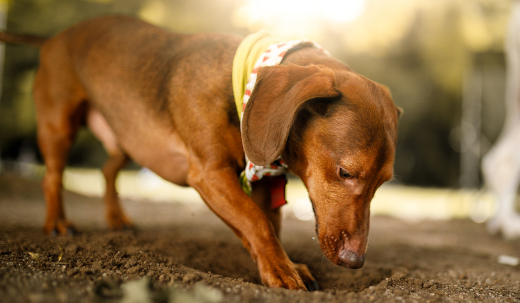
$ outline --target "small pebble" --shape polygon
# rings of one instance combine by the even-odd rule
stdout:
[[[78,269],[74,268],[73,269],[69,269],[67,272],[67,276],[71,277],[72,276],[76,275],[79,271]]]
[[[392,279],[397,280],[402,279],[405,275],[406,274],[401,272],[397,272],[392,275]]]
[[[194,281],[198,281],[200,278],[200,276],[196,274],[190,274],[192,273],[188,274],[187,274],[183,277],[182,282],[187,283]]]
[[[520,259],[518,258],[506,255],[499,255],[497,261],[500,264],[512,266],[517,266],[519,263],[520,265]]]
[[[386,279],[382,281],[378,284],[378,286],[376,287],[381,288],[386,288],[388,285],[389,279]]]

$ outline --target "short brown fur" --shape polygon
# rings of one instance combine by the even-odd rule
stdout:
[[[318,238],[325,255],[335,264],[356,268],[363,265],[369,230],[369,205],[376,189],[391,177],[397,137],[398,111],[385,88],[351,71],[346,65],[314,48],[302,47],[287,55],[281,65],[260,69],[256,87],[245,111],[242,135],[233,99],[231,72],[234,54],[241,40],[238,36],[216,34],[179,35],[128,17],[104,17],[80,23],[48,40],[0,34],[7,41],[41,45],[41,59],[34,86],[39,144],[47,169],[42,185],[47,206],[45,232],[64,234],[73,230],[72,225],[66,218],[61,199],[62,176],[68,154],[78,129],[85,123],[103,143],[110,157],[102,170],[106,180],[106,216],[109,227],[116,229],[129,228],[132,224],[121,208],[115,188],[116,175],[130,158],[174,184],[194,187],[212,210],[236,233],[257,263],[262,281],[267,286],[294,289],[315,289],[314,279],[305,265],[292,263],[279,242],[280,210],[270,210],[269,177],[253,184],[252,198],[244,193],[239,185],[238,176],[245,166],[245,152],[255,164],[268,164],[282,154],[289,167],[306,185],[315,210]]]

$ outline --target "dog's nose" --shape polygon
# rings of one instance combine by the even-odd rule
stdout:
[[[364,253],[360,258],[357,254],[350,250],[346,249],[342,249],[339,254],[340,265],[348,268],[355,269],[360,268],[364,265],[365,255]]]

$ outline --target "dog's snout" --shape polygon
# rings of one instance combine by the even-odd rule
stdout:
[[[339,265],[349,268],[354,269],[360,268],[364,265],[365,255],[359,256],[355,253],[352,251],[348,249],[342,249],[339,253]]]

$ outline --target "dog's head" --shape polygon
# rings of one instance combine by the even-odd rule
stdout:
[[[377,188],[392,178],[397,136],[399,110],[394,104],[387,89],[345,68],[338,69],[316,66],[279,65],[260,69],[254,91],[245,110],[242,125],[242,138],[246,155],[256,165],[267,165],[282,155],[290,170],[300,177],[308,189],[316,217],[316,228],[320,245],[324,253],[333,263],[351,268],[363,267],[368,238],[370,218],[370,203]]]

